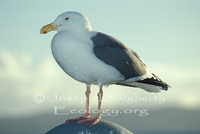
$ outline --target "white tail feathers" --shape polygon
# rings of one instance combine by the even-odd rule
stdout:
[[[164,89],[160,86],[158,86],[147,84],[136,82],[120,82],[120,84],[124,85],[122,84],[129,86],[127,85],[131,86],[138,87],[143,89],[148,92],[156,92],[154,93],[160,92],[160,90]]]

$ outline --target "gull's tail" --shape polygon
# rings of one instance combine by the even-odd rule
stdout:
[[[143,89],[149,92],[160,92],[160,90],[166,90],[170,87],[167,83],[163,81],[158,77],[154,74],[152,72],[152,76],[151,78],[147,78],[145,79],[132,82],[128,82],[124,81],[117,83],[118,85],[129,86],[134,87],[138,87]]]

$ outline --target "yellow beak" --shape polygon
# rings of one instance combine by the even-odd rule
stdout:
[[[61,26],[59,25],[55,25],[49,24],[44,26],[43,26],[40,31],[40,34],[46,34],[51,31],[56,30],[58,26]]]

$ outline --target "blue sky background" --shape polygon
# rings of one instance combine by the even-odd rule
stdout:
[[[117,123],[129,129],[133,129],[129,124],[136,122],[134,130],[139,132],[142,129],[138,123],[144,124],[152,121],[155,125],[146,127],[143,131],[155,131],[155,126],[157,131],[162,130],[162,125],[165,126],[166,131],[200,131],[199,126],[200,99],[199,97],[200,64],[199,60],[200,56],[199,52],[200,48],[200,1],[196,0],[150,0],[142,0],[138,1],[132,0],[103,0],[99,1],[89,0],[82,1],[78,0],[59,0],[55,1],[39,0],[32,1],[22,0],[1,0],[0,3],[0,133],[12,133],[8,124],[15,121],[23,120],[21,124],[25,121],[31,118],[35,118],[34,124],[40,123],[36,119],[43,115],[49,115],[48,119],[54,119],[54,123],[40,129],[43,133],[53,127],[62,123],[62,121],[68,118],[79,116],[79,114],[72,114],[69,116],[55,116],[54,106],[67,106],[66,110],[84,108],[84,104],[79,97],[84,97],[85,85],[77,82],[65,74],[56,63],[53,58],[50,47],[51,40],[56,32],[51,32],[46,35],[39,35],[41,27],[54,21],[59,14],[68,11],[77,11],[85,14],[88,18],[93,29],[113,36],[121,41],[127,46],[138,53],[146,63],[150,70],[156,74],[173,87],[169,91],[156,94],[151,94],[139,89],[117,86],[111,86],[103,88],[106,95],[102,108],[123,110],[130,109],[149,109],[149,115],[141,119],[138,114],[131,115],[123,114],[113,117],[103,117],[103,119]],[[43,103],[38,104],[33,101],[33,95],[38,92],[44,93],[45,99]],[[65,98],[69,97],[73,98],[78,96],[80,100],[62,101],[61,100],[51,103],[49,101],[54,99],[56,94],[61,97]],[[91,108],[95,109],[97,105],[96,93],[98,92],[98,87],[92,85],[92,95],[95,99],[91,103]],[[130,103],[119,98],[128,98],[137,96],[141,97],[146,97],[147,101],[141,100]],[[164,98],[163,103],[149,98],[156,97]],[[18,128],[17,132],[21,132],[30,131],[28,123],[26,129],[24,130]],[[130,116],[135,118],[125,122],[120,121]],[[161,124],[163,120],[167,121]],[[173,116],[177,117],[176,120]]]

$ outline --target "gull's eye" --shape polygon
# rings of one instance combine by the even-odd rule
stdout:
[[[69,20],[68,16],[67,18],[66,16],[65,20]]]

